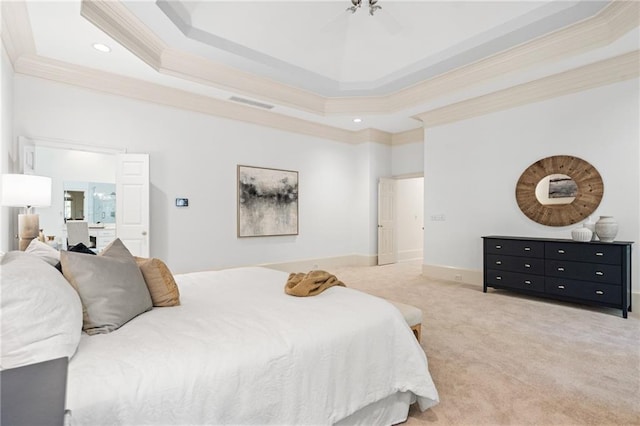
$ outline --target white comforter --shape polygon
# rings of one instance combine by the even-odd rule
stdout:
[[[283,293],[288,274],[264,268],[239,268],[227,270],[176,275],[181,294],[181,306],[155,309],[135,318],[113,333],[91,336],[83,335],[77,352],[70,362],[66,407],[72,409],[73,426],[109,424],[139,425],[148,424],[332,424],[366,406],[399,391],[412,391],[416,396],[421,408],[425,409],[437,403],[438,395],[429,373],[425,354],[397,310],[386,301],[349,288],[333,287],[316,296],[298,298]]]

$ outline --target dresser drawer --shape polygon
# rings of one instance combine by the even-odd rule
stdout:
[[[559,295],[593,301],[596,301],[611,304],[621,304],[622,290],[621,286],[573,280],[554,278],[546,278],[545,293]]]
[[[486,284],[489,286],[505,287],[517,289],[522,289],[540,292],[543,292],[545,288],[545,278],[542,276],[525,274],[521,273],[496,270],[488,269],[486,273]]]
[[[557,277],[571,279],[613,284],[621,285],[622,279],[622,275],[621,266],[617,265],[596,264],[580,262],[575,262],[555,260],[547,260],[545,264],[545,272],[547,276]]]
[[[503,239],[497,239],[487,238],[485,241],[485,248],[487,253],[496,254],[502,254],[518,256],[523,256],[539,258],[544,258],[544,242],[536,241],[515,240]]]
[[[602,264],[621,264],[622,258],[622,247],[618,246],[610,246],[603,244],[592,243],[588,244],[562,243],[554,242],[549,242],[545,244],[545,255],[547,259],[552,259],[576,261],[587,262],[596,262]]]
[[[486,267],[492,269],[540,275],[544,275],[545,270],[544,265],[544,259],[513,256],[509,256],[500,254],[486,254]]]

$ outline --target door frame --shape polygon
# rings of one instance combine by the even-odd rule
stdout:
[[[395,263],[399,261],[397,242],[397,228],[394,223],[394,230],[393,228],[395,242],[394,245],[394,253],[392,259],[382,259],[385,260],[393,260],[391,261],[380,262],[380,235],[381,231],[380,214],[381,205],[380,194],[380,179],[392,179],[396,181],[415,178],[422,178],[424,181],[424,173],[420,172],[418,173],[410,173],[398,175],[382,177],[378,179],[378,187],[377,214],[378,240],[377,251],[378,265],[393,263]],[[393,206],[394,214],[394,221],[397,217],[397,191],[394,190]],[[423,199],[422,238],[422,249],[424,254],[424,239],[425,241],[424,232],[424,189],[423,192]]]

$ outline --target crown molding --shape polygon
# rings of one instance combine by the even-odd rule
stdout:
[[[392,145],[398,145],[414,143],[420,143],[424,142],[424,130],[423,126],[418,128],[393,134],[392,137]]]
[[[391,144],[392,134],[374,129],[366,129],[359,131],[351,131],[300,119],[277,113],[214,98],[131,78],[34,55],[21,55],[14,65],[16,73],[81,87],[105,93],[230,119],[320,138],[355,144],[370,142]]]
[[[218,87],[224,87],[228,79],[233,79],[234,91],[322,115],[351,113],[355,110],[365,113],[387,113],[399,111],[411,105],[499,77],[506,72],[520,70],[538,63],[555,60],[610,43],[640,24],[640,2],[615,0],[597,15],[574,25],[388,96],[352,98],[326,98],[246,73],[167,47],[118,1],[82,0],[83,15],[89,19],[160,72]],[[2,40],[16,72],[107,93],[326,139],[349,143],[373,142],[393,145],[420,142],[425,138],[423,128],[393,134],[374,129],[351,131],[209,97],[132,78],[113,74],[37,56],[25,1],[0,1],[2,8]],[[631,53],[418,114],[413,117],[422,120],[425,127],[443,124],[631,78],[638,77],[638,50]]]
[[[324,110],[325,98],[309,92],[265,78],[220,64],[195,55],[174,49],[170,48],[164,50],[159,71],[165,74],[211,86],[226,89],[265,101],[314,113]],[[223,84],[217,84],[212,82],[223,82]]]
[[[300,89],[208,60],[199,56],[168,47],[152,32],[120,1],[108,0],[81,0],[81,15],[159,72],[214,87],[233,91],[265,101],[270,101],[316,113],[324,109],[325,98]]]
[[[354,142],[359,143],[372,142],[381,144],[392,145],[392,134],[390,133],[379,130],[377,129],[369,128],[354,132]]]
[[[82,0],[83,15],[101,29],[134,52],[142,51],[142,59],[151,62],[158,71],[215,87],[236,91],[261,100],[297,108],[320,115],[346,114],[355,111],[373,114],[393,113],[468,88],[491,81],[506,73],[525,70],[535,65],[576,55],[611,43],[640,24],[640,1],[614,0],[597,14],[590,18],[497,54],[385,96],[328,98],[294,87],[225,66],[193,55],[166,48],[120,1]]]
[[[421,99],[434,99],[446,94],[493,80],[509,73],[526,70],[534,65],[547,63],[577,55],[610,44],[640,24],[640,2],[614,0],[597,15],[567,27],[505,51],[403,90],[394,95],[390,106],[392,110],[404,105],[413,105]],[[615,31],[610,30],[615,26]]]
[[[640,17],[640,2],[627,0],[625,1],[616,0],[600,12],[599,17],[601,19],[605,22],[611,34],[610,39],[612,41],[622,36],[631,29],[639,25]]]
[[[640,51],[636,50],[632,52],[526,83],[422,113],[412,117],[422,121],[425,127],[432,127],[467,119],[486,114],[581,91],[638,77],[640,76]]]
[[[0,1],[1,15],[2,19],[1,36],[5,49],[12,64],[14,64],[20,55],[25,54],[35,54],[36,51],[34,38],[27,10],[25,4],[21,2],[5,1]]]
[[[167,47],[154,33],[141,23],[139,19],[122,4],[118,1],[90,0],[92,1],[83,0],[81,3],[80,14],[90,22],[113,38],[154,69],[161,70],[162,56]]]

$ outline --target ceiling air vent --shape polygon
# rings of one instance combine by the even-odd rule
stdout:
[[[248,99],[235,96],[233,96],[228,99],[235,102],[236,102],[245,104],[265,109],[270,109],[274,108],[274,105],[272,105]]]

